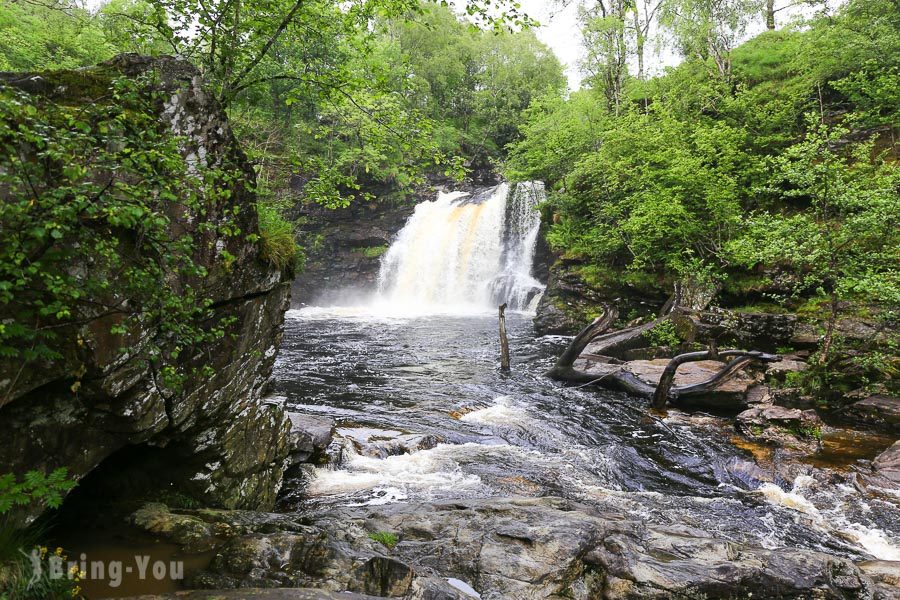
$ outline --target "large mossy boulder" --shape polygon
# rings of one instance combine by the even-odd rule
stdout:
[[[123,55],[96,67],[62,72],[0,75],[0,91],[24,110],[20,115],[4,114],[8,165],[15,158],[28,167],[47,159],[40,142],[14,132],[40,129],[66,132],[54,119],[67,114],[80,136],[71,143],[84,152],[39,171],[38,191],[59,198],[48,210],[69,202],[90,217],[71,220],[47,245],[69,262],[58,274],[76,286],[79,278],[104,285],[88,285],[70,308],[71,318],[57,320],[54,336],[45,338],[46,356],[28,357],[23,352],[0,362],[0,464],[20,476],[30,470],[46,471],[65,466],[74,477],[83,478],[112,456],[119,455],[119,474],[142,473],[153,484],[222,507],[268,508],[273,505],[287,456],[288,423],[281,408],[261,401],[279,346],[290,290],[288,275],[265,260],[258,238],[254,171],[232,133],[225,113],[206,89],[197,69],[179,58]],[[48,295],[40,289],[35,297],[23,296],[0,304],[0,321],[12,323]],[[60,189],[76,176],[87,190],[92,182],[107,196],[68,199]],[[3,203],[23,202],[23,193],[8,185],[0,186]],[[185,181],[169,181],[147,164],[187,174]],[[101,261],[92,251],[106,238],[113,253]],[[153,233],[158,253],[146,249],[147,232]],[[129,189],[149,195],[129,203]],[[201,318],[195,323],[177,322],[183,314]],[[161,181],[158,195],[146,182],[152,178]],[[104,111],[117,114],[115,123],[104,122]],[[102,213],[97,204],[109,200],[110,214]],[[125,92],[135,103],[123,108]],[[95,150],[107,162],[91,161]],[[129,276],[141,267],[144,279]],[[129,221],[130,209],[143,211]],[[193,315],[191,302],[203,308]]]

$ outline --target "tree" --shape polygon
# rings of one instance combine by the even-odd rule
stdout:
[[[731,67],[730,53],[744,33],[752,15],[756,12],[756,0],[665,0],[661,10],[661,23],[668,28],[675,37],[678,48],[683,56],[696,58],[702,61],[713,60],[720,76],[727,79],[730,75]]]
[[[586,56],[582,63],[582,69],[587,76],[587,82],[592,87],[602,90],[606,97],[609,109],[615,114],[619,113],[622,104],[624,87],[628,72],[627,66],[628,54],[625,34],[626,26],[626,12],[630,4],[623,0],[598,0],[593,6],[582,10],[581,19],[583,23],[582,32],[586,49]]]
[[[858,299],[893,306],[900,305],[900,235],[896,226],[896,215],[900,213],[900,170],[882,156],[872,160],[873,142],[860,144],[849,150],[843,147],[847,129],[818,123],[818,115],[810,115],[809,131],[804,140],[771,159],[774,176],[766,192],[779,194],[786,204],[783,213],[757,213],[747,220],[747,234],[731,243],[731,252],[734,259],[749,267],[759,264],[779,265],[793,273],[795,294],[812,293],[828,299],[828,317],[819,357],[820,364],[826,361],[833,344],[835,327],[843,302]]]

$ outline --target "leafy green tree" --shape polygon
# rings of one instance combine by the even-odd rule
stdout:
[[[682,55],[704,61],[711,60],[722,78],[729,78],[731,71],[730,53],[744,33],[752,17],[757,11],[757,0],[666,0],[662,6],[660,15],[662,24],[669,29],[675,38],[677,46]]]
[[[828,318],[819,358],[824,364],[832,347],[836,322],[844,302],[861,299],[890,306],[900,306],[900,234],[896,226],[896,217],[900,212],[900,170],[881,156],[872,161],[872,142],[857,145],[849,151],[840,149],[849,131],[844,128],[821,125],[814,122],[804,140],[771,159],[774,176],[769,184],[784,201],[785,209],[781,213],[759,212],[748,218],[746,234],[732,242],[730,251],[735,260],[751,268],[759,264],[781,266],[794,274],[794,293],[814,294],[828,298]]]
[[[0,6],[0,71],[27,71],[81,67],[107,59],[115,53],[116,49],[107,39],[102,28],[89,12],[71,3],[47,0],[47,4],[38,2],[3,2]]]

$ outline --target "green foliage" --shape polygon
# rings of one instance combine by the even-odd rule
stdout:
[[[65,84],[86,86],[84,94],[97,94],[92,102],[71,106],[50,97],[29,94],[9,88],[0,88],[0,185],[4,198],[0,206],[0,307],[7,317],[0,326],[0,357],[33,367],[40,361],[61,361],[59,340],[77,335],[82,324],[104,318],[112,336],[123,336],[140,329],[150,332],[136,360],[148,360],[157,365],[164,380],[174,384],[178,377],[169,363],[184,347],[223,335],[224,323],[207,323],[211,302],[202,293],[206,270],[194,261],[200,238],[212,245],[216,238],[241,235],[226,214],[218,224],[204,219],[207,207],[216,204],[243,172],[234,165],[224,164],[214,169],[186,163],[176,140],[158,118],[150,81],[126,79],[95,70]],[[200,214],[196,232],[216,234],[195,239],[190,234],[173,233],[169,218],[175,208]],[[49,81],[66,74],[47,74]]]
[[[51,553],[46,546],[39,546],[39,540],[44,537],[44,532],[36,528],[18,529],[0,521],[0,600],[69,600],[73,598],[83,598],[79,583],[86,574],[76,569],[68,568],[68,557],[60,547]],[[40,572],[35,578],[33,557],[37,558],[41,566]]]
[[[259,234],[263,257],[280,270],[292,273],[302,268],[303,254],[296,242],[293,224],[282,215],[282,208],[276,202],[260,201],[256,204],[259,226]]]
[[[12,473],[0,475],[0,516],[6,513],[15,506],[24,506],[34,503],[45,505],[50,508],[58,508],[61,504],[64,495],[76,485],[75,481],[68,478],[68,469],[63,467],[54,470],[49,475],[38,471],[28,471],[20,482]]]
[[[393,549],[398,543],[398,538],[395,533],[386,531],[378,531],[380,532],[369,533],[368,536],[372,540],[381,544],[389,549]]]
[[[778,264],[795,273],[794,291],[833,294],[840,300],[861,296],[893,306],[900,303],[900,236],[892,218],[900,212],[900,174],[894,164],[885,161],[883,156],[872,159],[872,143],[856,144],[850,152],[837,150],[837,144],[849,131],[840,127],[827,127],[813,122],[805,138],[770,160],[773,175],[766,192],[778,195],[786,210],[780,213],[766,211],[752,214],[748,220],[745,234],[731,242],[729,249],[733,259],[750,267],[760,264]]]
[[[89,65],[110,58],[115,52],[115,47],[108,41],[100,24],[89,12],[76,6],[60,5],[48,1],[46,5],[36,2],[3,2],[0,6],[0,71],[17,71],[74,68]]]
[[[361,254],[367,258],[378,258],[387,252],[389,246],[383,245],[379,246],[374,246],[366,247],[361,250]]]
[[[674,323],[670,320],[665,320],[646,333],[649,342],[652,346],[665,347],[676,347],[683,342]]]

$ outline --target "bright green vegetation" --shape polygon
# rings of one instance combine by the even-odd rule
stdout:
[[[90,13],[65,0],[39,0],[26,3],[7,3],[0,7],[0,54],[0,69],[16,71],[79,67],[104,60],[122,51],[150,54],[181,54],[199,66],[228,113],[247,153],[258,168],[260,189],[264,196],[286,194],[290,177],[303,181],[298,197],[336,208],[360,197],[371,198],[372,188],[403,194],[432,171],[459,178],[473,168],[486,167],[503,156],[505,145],[517,138],[520,116],[534,98],[549,93],[559,95],[566,86],[560,63],[530,30],[519,30],[531,21],[511,2],[490,3],[472,0],[466,4],[471,21],[491,27],[482,30],[456,16],[444,3],[413,0],[354,0],[348,3],[329,0],[221,3],[211,7],[197,0],[112,0]]]
[[[29,94],[0,85],[0,310],[0,358],[21,365],[20,373],[47,365],[65,365],[77,395],[86,370],[59,342],[72,338],[85,345],[77,330],[86,323],[101,323],[106,344],[136,353],[128,359],[150,367],[165,392],[178,393],[185,378],[203,376],[209,367],[175,367],[199,345],[227,335],[228,321],[213,318],[213,302],[203,293],[209,272],[232,272],[237,257],[223,249],[204,246],[210,238],[257,243],[263,258],[287,274],[302,267],[303,254],[295,242],[295,225],[285,217],[299,201],[339,208],[355,198],[401,197],[432,172],[459,179],[473,169],[489,167],[518,136],[517,122],[535,97],[563,92],[562,66],[527,28],[530,22],[514,2],[471,0],[461,4],[469,19],[458,18],[444,3],[415,0],[258,0],[210,3],[199,0],[110,0],[88,10],[75,0],[33,0],[0,3],[0,71],[39,71],[57,92]],[[152,95],[154,81],[127,79],[111,69],[71,70],[105,61],[124,51],[150,55],[177,54],[197,66],[257,172],[249,178],[240,161],[223,160],[211,167],[185,163],[179,143],[159,121],[158,106],[168,99]],[[49,506],[61,499],[31,475],[21,484],[10,474],[0,480],[0,502],[39,501],[45,490]],[[207,209],[228,194],[243,193],[254,184],[258,202],[206,223]],[[194,236],[172,230],[171,214],[187,210],[201,221]],[[240,231],[232,218],[256,210],[258,231]],[[385,250],[381,247],[362,250],[372,258]],[[194,260],[215,253],[213,264]],[[148,331],[139,344],[129,338]]]
[[[68,470],[64,468],[59,468],[47,475],[37,471],[30,471],[19,481],[11,474],[0,475],[0,516],[10,511],[13,507],[27,505],[33,502],[39,502],[53,509],[60,506],[64,494],[75,486],[75,482],[67,478]]]
[[[398,543],[398,538],[395,533],[384,531],[378,531],[380,532],[369,533],[368,537],[374,541],[379,543],[389,549],[393,549]]]
[[[372,246],[363,248],[360,250],[361,254],[367,258],[377,258],[381,256],[387,252],[388,246],[383,245],[381,246]]]
[[[284,271],[293,272],[302,268],[304,257],[303,253],[295,241],[294,225],[286,219],[283,212],[285,208],[278,203],[269,201],[259,201],[256,206],[260,233],[259,233],[262,252],[265,259],[278,268]]]
[[[16,508],[34,503],[51,508],[59,507],[65,494],[75,486],[75,481],[68,478],[68,469],[60,468],[48,474],[37,471],[29,471],[19,480],[12,474],[0,475],[0,600],[42,600],[46,598],[60,598],[77,597],[80,590],[77,585],[80,574],[73,573],[71,578],[54,579],[50,577],[49,559],[65,561],[66,557],[59,548],[54,554],[39,545],[45,533],[39,524],[24,528],[14,525],[8,514]],[[32,564],[29,555],[33,551],[34,555],[42,564],[42,577],[32,581]]]
[[[897,319],[891,308],[900,305],[900,229],[896,226],[900,205],[897,134],[900,81],[900,10],[894,2],[851,0],[835,14],[764,33],[735,47],[749,20],[762,14],[759,3],[665,0],[660,6],[659,24],[671,34],[685,59],[680,65],[652,78],[628,68],[636,62],[636,9],[627,3],[608,2],[604,18],[588,15],[588,87],[565,98],[549,95],[532,104],[521,127],[523,139],[511,145],[506,170],[513,179],[545,179],[552,191],[544,213],[554,218],[548,237],[554,247],[598,279],[609,272],[611,283],[627,278],[646,282],[665,294],[675,280],[690,280],[719,288],[719,304],[770,306],[777,311],[817,305],[814,317],[826,322],[818,363],[830,361],[836,344],[835,323],[841,314],[865,312],[882,320]]]
[[[654,346],[673,347],[679,346],[682,342],[681,338],[678,334],[675,324],[671,320],[667,320],[657,325],[646,334],[649,342]]]

